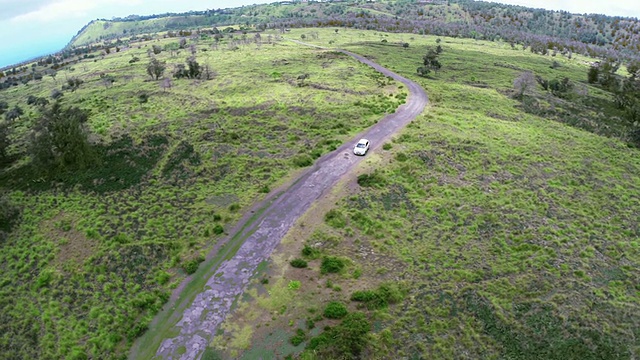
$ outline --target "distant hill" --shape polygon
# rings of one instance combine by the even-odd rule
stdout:
[[[407,32],[469,38],[480,40],[499,40],[530,47],[536,52],[543,53],[555,51],[580,53],[591,56],[605,58],[636,58],[640,48],[640,22],[635,18],[616,17],[594,14],[574,14],[564,11],[553,11],[494,3],[467,0],[435,1],[407,1],[358,3],[353,1],[327,2],[285,2],[178,14],[168,14],[145,16],[132,16],[111,20],[96,20],[87,25],[73,38],[68,47],[72,48],[106,40],[115,40],[141,34],[237,24],[258,29],[321,26],[334,26],[393,32]]]

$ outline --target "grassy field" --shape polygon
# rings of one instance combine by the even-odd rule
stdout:
[[[174,290],[197,266],[250,206],[299,170],[397,107],[402,102],[394,95],[404,93],[395,83],[345,56],[302,47],[264,34],[261,42],[240,43],[241,36],[213,45],[213,40],[189,40],[188,49],[167,50],[176,46],[179,39],[154,40],[82,60],[50,77],[1,92],[4,100],[25,110],[25,114],[12,124],[10,155],[19,159],[0,175],[0,187],[21,213],[10,234],[0,245],[0,358],[75,359],[93,358],[112,359],[124,358],[133,340],[143,333],[152,317],[159,312]],[[28,95],[47,97],[74,76],[85,81],[76,91],[64,90],[63,103],[89,110],[92,138],[99,162],[84,171],[60,173],[50,178],[38,176],[24,155],[28,133],[39,112],[25,103]],[[175,67],[191,56],[191,44],[200,65],[208,65],[214,74],[211,80],[171,79]],[[171,88],[162,88],[163,80],[154,81],[145,73],[152,44],[166,49],[155,57],[168,63],[164,76],[172,81]],[[112,85],[103,81],[108,74],[116,80]]]
[[[326,45],[340,46],[369,58],[423,85],[432,99],[430,108],[380,151],[369,155],[361,167],[301,219],[273,255],[211,345],[205,357],[274,358],[461,359],[632,359],[640,356],[640,286],[640,227],[638,220],[640,177],[638,150],[623,143],[625,124],[621,122],[608,94],[586,83],[587,59],[532,55],[505,44],[442,38],[442,70],[426,79],[414,74],[428,46],[436,46],[436,37],[325,29],[320,31],[319,40],[309,40],[308,30],[292,30],[288,36]],[[562,99],[538,89],[521,102],[512,98],[513,80],[526,69],[546,78],[569,77],[579,90]],[[337,321],[335,301],[342,304],[352,316]],[[363,314],[366,322],[354,321]]]

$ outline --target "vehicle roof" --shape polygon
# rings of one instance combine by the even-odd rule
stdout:
[[[357,142],[359,143],[363,143],[368,142],[368,140],[364,138],[361,139]]]

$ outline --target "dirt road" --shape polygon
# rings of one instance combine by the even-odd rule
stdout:
[[[157,359],[186,360],[199,359],[208,343],[212,340],[219,326],[230,311],[234,300],[243,292],[259,263],[268,259],[272,252],[299,217],[303,215],[313,202],[334,186],[337,181],[364,158],[353,155],[352,148],[359,137],[370,139],[372,152],[422,112],[429,99],[421,86],[359,55],[343,50],[338,50],[403,83],[410,93],[405,104],[398,108],[395,113],[386,116],[374,126],[333,152],[322,157],[296,181],[273,201],[247,226],[242,228],[240,236],[233,236],[242,244],[237,252],[227,260],[220,263],[214,275],[209,278],[206,285],[190,304],[185,307],[180,320],[170,329],[155,329],[153,324],[148,331],[160,334],[172,334],[173,337],[165,338],[155,352]],[[140,344],[133,348],[130,358],[139,359]]]

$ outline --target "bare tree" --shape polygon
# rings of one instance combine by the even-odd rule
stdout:
[[[115,81],[115,77],[111,75],[103,73],[101,73],[100,76],[102,82],[105,87],[106,88],[110,87]]]
[[[536,85],[536,81],[535,77],[532,72],[528,71],[523,72],[514,80],[513,85],[515,93],[515,98],[522,99],[526,93],[534,89]]]
[[[166,92],[167,89],[171,89],[172,85],[172,82],[170,78],[166,78],[166,76],[160,85],[160,86],[163,90],[163,92]]]
[[[56,84],[57,84],[57,79],[56,81],[57,72],[55,71],[53,71],[49,73],[49,76],[53,79]]]

